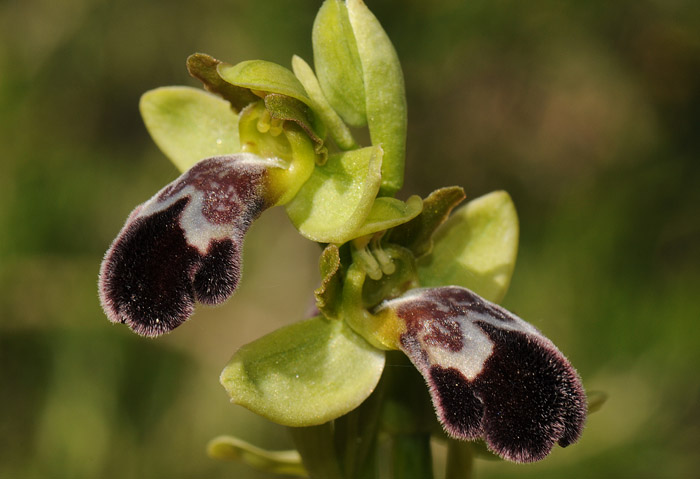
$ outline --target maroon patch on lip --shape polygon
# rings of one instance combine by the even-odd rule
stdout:
[[[464,347],[462,333],[458,319],[471,313],[482,314],[504,322],[513,322],[510,313],[496,305],[488,302],[472,292],[462,287],[441,287],[425,291],[420,297],[416,296],[413,300],[400,303],[397,307],[396,314],[406,322],[407,330],[402,336],[402,342],[409,338],[418,336],[423,327],[427,330],[422,339],[428,344],[458,353]]]
[[[263,197],[262,187],[266,170],[261,165],[249,164],[234,157],[225,156],[206,159],[198,163],[160,193],[158,197],[158,201],[164,201],[180,193],[185,187],[192,186],[204,195],[204,205],[202,211],[203,216],[213,224],[229,224],[249,218],[248,223],[255,219],[268,206]]]
[[[395,314],[405,321],[407,329],[401,336],[401,342],[408,341],[419,336],[422,330],[426,329],[423,339],[427,344],[449,350],[453,352],[458,352],[464,347],[461,329],[455,318],[457,316],[451,305],[439,303],[428,298],[417,298],[409,302],[400,303]]]

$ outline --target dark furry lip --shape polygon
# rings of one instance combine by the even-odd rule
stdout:
[[[577,441],[582,432],[587,412],[585,393],[577,372],[552,342],[531,325],[504,309],[461,287],[448,286],[413,290],[402,297],[384,303],[380,309],[391,309],[406,325],[406,331],[401,335],[400,346],[424,377],[428,385],[436,413],[447,433],[454,438],[468,440],[483,438],[490,449],[503,458],[515,462],[531,462],[544,459],[556,444],[565,447]]]
[[[111,322],[126,324],[137,333],[146,336],[157,336],[171,331],[190,317],[196,301],[206,304],[220,304],[232,295],[240,279],[243,238],[250,225],[271,203],[266,198],[266,166],[249,153],[203,159],[146,202],[136,207],[107,252],[100,268],[99,290],[102,306]]]

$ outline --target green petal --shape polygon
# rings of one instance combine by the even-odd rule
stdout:
[[[432,254],[422,257],[418,264],[418,274],[422,286],[431,286],[454,285],[466,287],[492,302],[500,302],[508,288],[514,267],[517,254],[519,227],[515,208],[509,195],[503,191],[496,191],[471,201],[457,210],[455,214],[436,231]]]
[[[295,98],[311,107],[311,103],[302,85],[290,70],[275,63],[261,60],[250,60],[233,65],[222,63],[218,65],[217,70],[222,79],[233,85],[256,91],[270,93],[277,93]]]
[[[366,114],[372,145],[381,145],[384,150],[384,158],[382,166],[382,196],[391,196],[400,189],[403,183],[407,121],[405,90],[403,76],[399,60],[392,43],[376,18],[361,0],[347,0],[348,15],[357,43],[357,47],[362,68],[364,86],[366,94]]]
[[[407,222],[419,215],[423,207],[422,199],[418,195],[413,195],[405,202],[399,200],[394,198],[384,197],[376,198],[372,206],[372,208],[364,223],[356,232],[356,236],[362,236],[389,229]]]
[[[158,146],[180,171],[186,171],[197,162],[205,158],[239,152],[238,116],[232,111],[230,103],[202,90],[186,87],[164,87],[151,90],[142,95],[140,102],[140,110],[147,129]]]
[[[221,382],[230,395],[233,402],[241,405],[260,415],[280,424],[296,427],[318,425],[338,417],[354,409],[368,397],[377,385],[384,366],[384,353],[374,348],[349,328],[344,321],[328,320],[319,316],[277,330],[241,348],[232,358],[221,374]]]
[[[318,81],[311,68],[301,57],[294,55],[292,59],[293,72],[301,82],[313,103],[312,108],[319,116],[327,127],[329,132],[336,143],[341,149],[346,150],[359,148],[350,131],[341,118],[331,106],[322,91]]]
[[[382,148],[377,147],[369,147],[361,149],[349,151],[330,157],[325,165],[317,167],[295,197],[287,206],[287,213],[293,223],[303,236],[314,241],[325,243],[343,243],[358,236],[355,231],[364,223],[370,212],[381,181]]]
[[[302,102],[294,98],[279,94],[271,93],[265,96],[264,103],[272,118],[291,121],[297,124],[309,137],[315,144],[315,152],[324,155],[320,163],[324,163],[327,158],[327,150],[323,147],[325,132],[325,125],[320,121],[316,120],[311,108]]]
[[[388,241],[401,245],[410,249],[417,258],[432,251],[432,237],[435,231],[448,217],[453,208],[465,199],[465,194],[463,188],[454,186],[441,188],[432,192],[428,197],[423,200],[423,209],[417,217],[406,223],[392,230],[389,234]]]
[[[344,2],[337,0],[326,0],[321,7],[316,17],[313,27],[312,36],[314,63],[320,85],[329,103],[347,123],[353,126],[360,127],[368,124],[365,112],[365,91],[363,74],[355,37],[348,18],[348,12]]]
[[[233,85],[223,80],[218,73],[217,68],[222,62],[209,55],[200,53],[196,53],[189,56],[186,63],[187,69],[191,76],[200,80],[203,84],[206,90],[221,96],[221,97],[230,102],[236,112],[242,109],[259,98],[248,89]]]

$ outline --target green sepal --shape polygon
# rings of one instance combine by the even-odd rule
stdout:
[[[332,321],[319,316],[277,330],[239,349],[222,372],[220,380],[233,401],[264,417],[282,425],[297,427],[318,425],[334,419],[354,409],[368,397],[377,385],[383,370],[385,358],[384,353],[373,347],[348,327],[344,321]]]
[[[229,102],[202,90],[188,87],[162,87],[144,93],[140,100],[139,108],[146,127],[156,144],[180,171],[184,172],[202,159],[215,156],[235,153],[241,151],[238,130],[238,116],[232,111]]]
[[[186,63],[187,69],[191,76],[201,81],[207,91],[219,95],[230,103],[236,112],[238,112],[250,103],[255,101],[259,98],[248,89],[237,86],[223,80],[218,73],[217,68],[222,62],[209,55],[201,53],[196,53],[189,56]]]
[[[367,124],[365,101],[365,88],[361,62],[354,33],[348,17],[348,13],[345,3],[339,0],[325,0],[318,12],[313,25],[312,36],[314,63],[320,86],[330,105],[347,123],[353,126],[360,127]]]
[[[327,156],[327,150],[324,146],[325,127],[322,121],[316,119],[310,107],[295,98],[275,93],[270,93],[265,96],[264,103],[272,118],[294,122],[304,131],[315,144],[314,150],[319,156],[319,163],[325,163]]]
[[[330,319],[339,319],[339,309],[342,298],[341,262],[338,245],[333,244],[329,244],[323,251],[320,258],[319,266],[321,278],[321,285],[314,292],[317,307],[324,316]]]
[[[382,166],[382,177],[381,196],[392,196],[402,187],[405,156],[405,150],[407,126],[407,112],[403,74],[396,52],[389,38],[377,19],[361,0],[346,0],[348,17],[354,33],[362,70],[365,93],[365,109],[372,145],[381,145],[384,150],[384,160]]]
[[[381,182],[382,149],[376,146],[353,150],[330,156],[326,164],[315,168],[311,176],[301,188],[295,197],[286,207],[289,218],[302,235],[311,240],[323,243],[334,243],[341,244],[358,236],[355,231],[364,223],[370,212]]]
[[[314,73],[311,68],[301,57],[294,55],[292,59],[292,64],[293,72],[302,84],[308,95],[312,103],[312,108],[322,120],[331,136],[340,149],[346,150],[358,148],[358,145],[349,129],[338,114],[331,106],[326,98]]]
[[[441,188],[432,192],[428,197],[423,200],[423,208],[420,214],[410,221],[391,230],[388,234],[387,241],[401,245],[410,249],[416,257],[420,257],[431,252],[433,243],[432,237],[436,229],[448,218],[450,213],[466,196],[462,187],[453,186]]]
[[[458,209],[435,233],[433,250],[430,254],[421,258],[418,263],[418,273],[421,285],[427,287],[449,285],[455,285],[465,287],[492,302],[499,302],[505,294],[509,285],[517,255],[519,229],[516,210],[509,195],[503,191],[496,191],[475,199]]]
[[[273,474],[281,474],[302,477],[308,477],[308,472],[302,463],[301,457],[297,450],[270,451],[257,447],[236,437],[230,436],[220,436],[211,440],[207,446],[207,453],[211,458],[223,460],[230,460],[243,463],[255,469]]]
[[[410,221],[421,213],[423,206],[421,198],[417,195],[413,195],[404,202],[395,198],[385,197],[376,198],[368,215],[364,223],[356,232],[356,236],[364,236],[392,228]]]

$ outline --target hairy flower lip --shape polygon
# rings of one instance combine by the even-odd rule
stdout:
[[[556,442],[563,448],[577,441],[581,434],[586,416],[586,398],[579,376],[569,362],[552,342],[531,325],[501,307],[486,300],[463,287],[445,286],[411,290],[401,297],[382,303],[375,313],[394,316],[405,325],[399,333],[399,348],[406,354],[426,380],[437,415],[449,435],[457,439],[471,440],[483,437],[490,449],[503,458],[515,462],[532,462],[546,458]]]
[[[111,322],[127,324],[136,333],[147,336],[156,336],[167,333],[187,320],[193,312],[195,300],[205,304],[218,304],[226,300],[236,289],[240,276],[243,238],[253,220],[275,202],[269,197],[267,170],[279,163],[246,153],[204,159],[142,204],[136,207],[105,255],[99,273],[99,293],[102,306]]]

